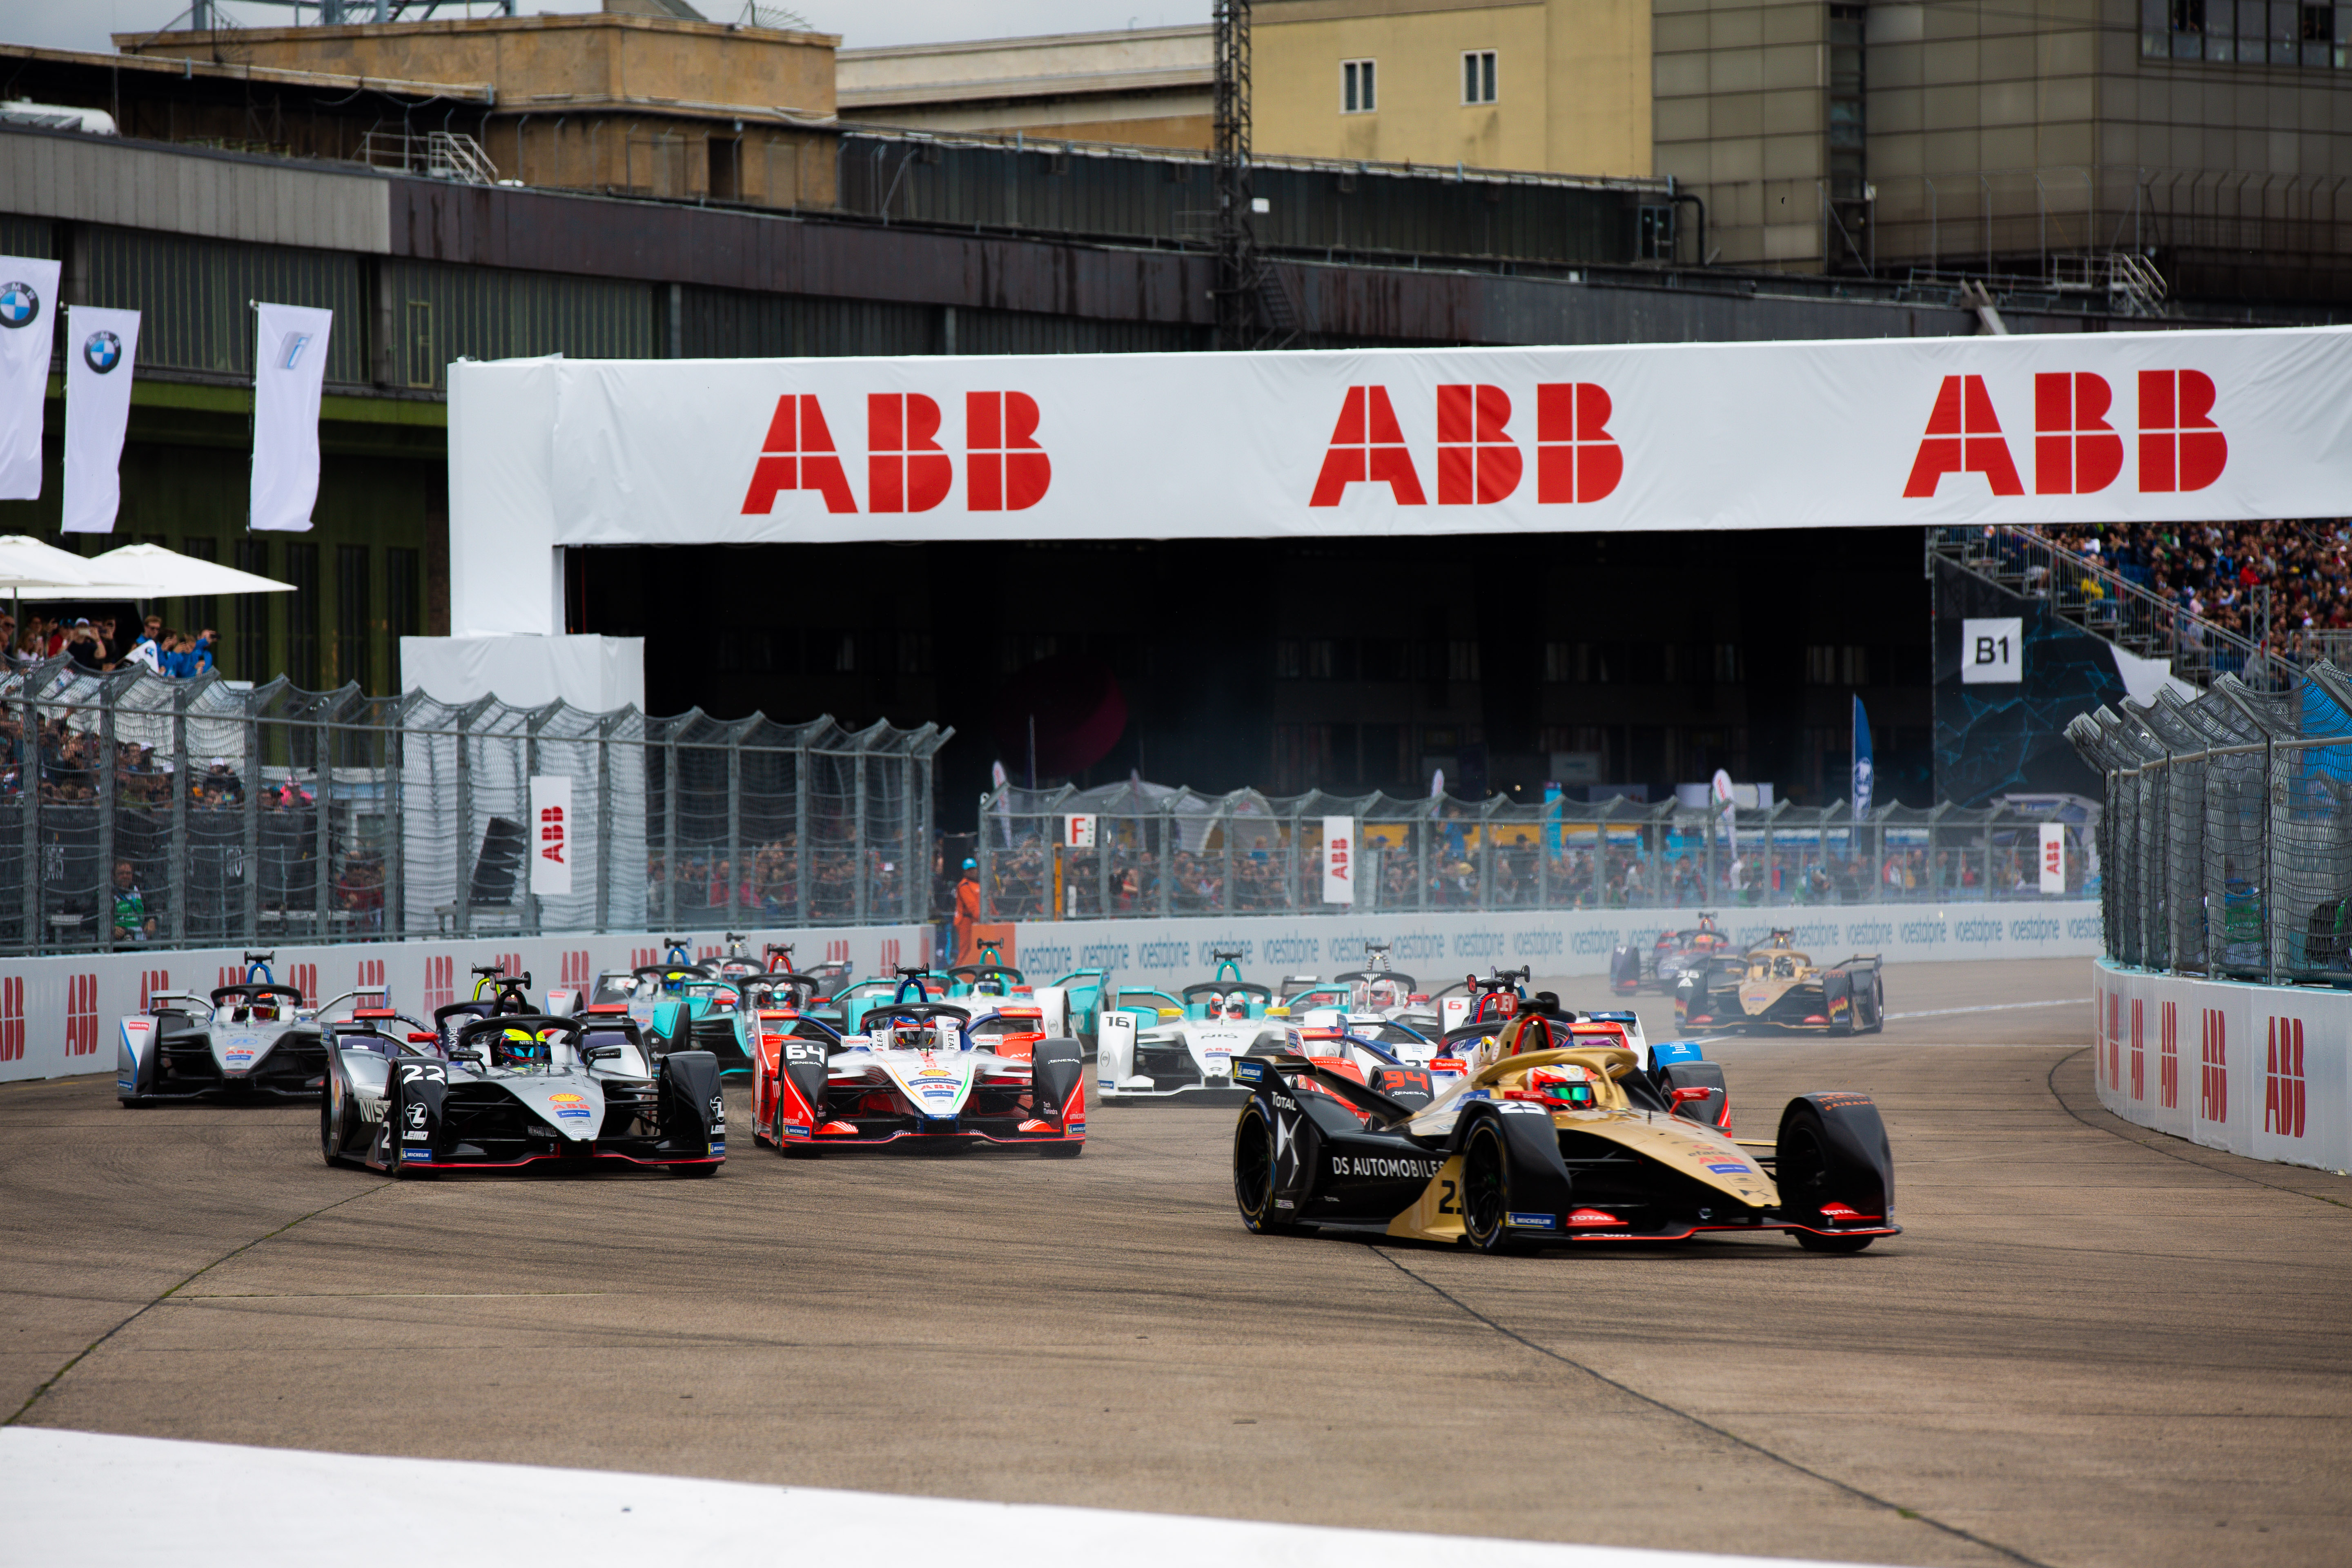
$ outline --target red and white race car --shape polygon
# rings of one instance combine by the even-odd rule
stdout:
[[[1075,1157],[1083,1152],[1086,1129],[1082,1048],[1076,1039],[1045,1037],[1041,1010],[1033,1006],[992,1007],[979,1016],[954,1004],[908,1001],[879,1005],[866,1012],[859,1035],[841,1036],[826,1022],[789,1008],[760,1010],[752,1056],[755,1140],[803,1158],[829,1147],[982,1145],[1033,1146],[1050,1157]]]

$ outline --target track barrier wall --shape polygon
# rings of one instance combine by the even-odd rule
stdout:
[[[2352,1166],[2352,992],[2162,975],[2103,960],[2095,965],[2095,1080],[2102,1105],[2127,1121],[2204,1145],[2258,1159],[2344,1173]]]
[[[0,964],[0,1081],[115,1071],[119,1017],[142,1011],[152,994],[168,990],[204,993],[244,978],[243,948],[150,949],[11,960]],[[279,948],[270,967],[278,982],[295,984],[312,1001],[325,1000],[362,984],[388,986],[393,1007],[426,1018],[432,1007],[472,994],[471,965],[496,962],[531,975],[533,993],[587,984],[600,970],[662,961],[665,951],[656,935],[627,934],[519,937],[507,933],[458,942],[353,943]],[[887,973],[894,964],[929,963],[930,927],[868,925],[746,931],[746,949],[756,957],[769,941],[792,944],[796,963],[845,958],[859,976]],[[723,952],[718,933],[703,932],[692,943],[697,958]]]
[[[1011,954],[1034,981],[1047,982],[1076,968],[1113,969],[1123,982],[1167,985],[1207,979],[1213,965],[1211,952],[1238,950],[1245,977],[1267,983],[1286,973],[1329,974],[1363,965],[1369,947],[1386,945],[1394,966],[1438,987],[1468,973],[1529,965],[1538,976],[1605,975],[1613,948],[1623,942],[1647,948],[1662,931],[1697,925],[1696,909],[1443,914],[1412,914],[1014,922]],[[1826,963],[1857,953],[1877,953],[1890,962],[2096,956],[2102,952],[2099,905],[2093,900],[2055,900],[1933,905],[1832,906],[1718,910],[1718,923],[1742,945],[1790,927],[1799,946]]]

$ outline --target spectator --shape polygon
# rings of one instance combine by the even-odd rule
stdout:
[[[156,919],[146,908],[142,890],[137,885],[132,866],[128,860],[119,860],[114,868],[112,894],[114,935],[117,941],[144,942],[156,936]]]
[[[955,963],[972,962],[974,925],[981,912],[981,889],[976,859],[968,858],[963,861],[962,875],[955,888],[954,913],[951,921]]]

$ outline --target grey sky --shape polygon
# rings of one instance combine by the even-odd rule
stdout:
[[[954,0],[783,0],[821,30],[838,33],[852,47],[1169,25],[1208,20],[1209,0],[997,0],[985,7]],[[110,50],[112,33],[166,26],[187,11],[187,0],[0,0],[0,42],[101,51]],[[286,8],[252,0],[219,0],[228,13],[246,26],[283,25],[292,15]],[[529,13],[597,10],[595,0],[523,0],[520,8]],[[740,19],[743,0],[688,0],[715,21]]]

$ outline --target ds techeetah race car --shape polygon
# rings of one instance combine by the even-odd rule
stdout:
[[[1683,974],[1701,967],[1707,956],[1733,952],[1731,935],[1718,929],[1713,913],[1701,911],[1696,927],[1661,932],[1652,944],[1646,962],[1638,945],[1621,945],[1613,949],[1610,969],[1612,989],[1619,994],[1634,994],[1646,984],[1671,996]]]
[[[1332,1229],[1473,1246],[1493,1253],[1531,1246],[1684,1240],[1705,1232],[1787,1232],[1810,1250],[1853,1253],[1901,1230],[1894,1222],[1891,1152],[1874,1101],[1856,1092],[1808,1093],[1787,1103],[1773,1142],[1736,1142],[1709,1122],[1720,1083],[1679,1083],[1674,1062],[1644,1073],[1626,1048],[1573,1045],[1557,1018],[1529,1010],[1471,1058],[1469,1073],[1423,1107],[1407,1106],[1304,1056],[1252,1057],[1235,1064],[1235,1077],[1253,1089],[1234,1131],[1234,1195],[1245,1225],[1261,1233]]]
[[[1675,993],[1677,1021],[1685,1028],[1776,1028],[1841,1035],[1880,1033],[1885,1023],[1883,964],[1877,954],[1853,956],[1836,965],[1822,967],[1792,946],[1793,931],[1779,929],[1739,958],[1711,954],[1679,981]]]

